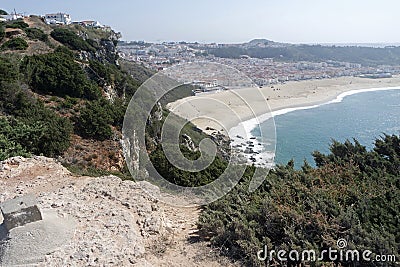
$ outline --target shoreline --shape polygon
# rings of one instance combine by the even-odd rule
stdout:
[[[347,96],[364,92],[400,89],[400,76],[394,76],[393,78],[377,79],[350,77],[293,82],[260,88],[256,87],[230,90],[218,93],[184,98],[167,105],[168,110],[190,121],[206,133],[211,135],[218,132],[230,137],[232,141],[232,147],[236,147],[243,152],[248,146],[248,141],[253,141],[251,154],[247,153],[250,164],[265,160],[272,161],[275,155],[271,153],[263,153],[265,143],[260,145],[251,133],[261,123],[271,118],[298,110],[309,109],[332,103],[339,103]],[[270,133],[275,139],[275,133]]]
[[[264,116],[268,113],[279,115],[279,111],[286,109],[297,109],[301,107],[314,106],[330,102],[342,94],[362,90],[382,90],[382,88],[400,87],[400,74],[392,78],[380,79],[373,79],[353,77],[344,77],[328,79],[288,82],[283,84],[265,87],[261,89],[257,87],[227,90],[218,93],[187,97],[168,104],[167,108],[175,114],[193,122],[199,128],[208,134],[213,130],[207,130],[207,127],[220,130],[222,128],[227,133],[234,127],[243,122]]]
[[[315,103],[309,103],[309,105],[305,106],[295,106],[287,107],[282,109],[272,110],[272,116],[274,117],[298,110],[303,110],[315,108],[319,107],[323,105],[326,105],[334,103],[338,103],[342,102],[345,97],[361,93],[368,92],[384,91],[393,90],[399,90],[400,88],[400,84],[399,86],[389,87],[382,87],[363,89],[357,89],[348,91],[341,93],[338,95],[333,99],[327,102]]]
[[[259,127],[260,124],[272,118],[292,112],[299,110],[304,110],[317,108],[326,105],[342,102],[346,97],[358,94],[369,92],[385,91],[396,90],[400,90],[400,86],[393,87],[389,87],[375,88],[352,90],[339,94],[336,98],[324,103],[317,104],[305,106],[291,107],[286,108],[274,111],[271,112],[272,116],[259,116],[258,120],[253,119],[239,123],[238,125],[234,127],[229,130],[229,136],[231,139],[234,146],[241,144],[242,139],[237,138],[238,134],[238,130],[241,126],[245,129],[246,133],[246,137],[250,139],[245,141],[256,140],[254,152],[251,156],[247,155],[246,154],[244,149],[238,149],[246,158],[248,163],[253,163],[258,166],[269,167],[273,167],[275,160],[276,142],[274,143],[274,147],[273,151],[267,151],[264,146],[266,144],[256,142],[260,142],[259,137],[253,135],[252,131]],[[273,123],[275,126],[275,121]],[[264,161],[267,160],[267,163]]]

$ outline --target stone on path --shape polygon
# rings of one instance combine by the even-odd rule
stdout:
[[[25,196],[6,201],[0,205],[0,209],[2,213],[3,217],[3,227],[8,231],[14,228],[18,227],[23,226],[29,223],[40,221],[42,220],[42,215],[38,207],[37,208],[37,203],[34,195],[25,195]]]

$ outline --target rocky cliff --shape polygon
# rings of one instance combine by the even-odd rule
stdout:
[[[39,157],[29,158],[15,157],[0,163],[0,202],[30,194],[37,198],[38,206],[44,217],[43,221],[16,228],[19,235],[25,237],[16,239],[17,233],[12,232],[7,236],[0,234],[0,266],[33,264],[39,266],[180,266],[188,264],[192,266],[218,266],[222,264],[204,243],[194,243],[187,241],[196,237],[196,222],[200,211],[195,208],[187,209],[168,207],[144,192],[150,190],[157,196],[158,188],[146,182],[123,181],[115,176],[108,176],[96,178],[74,176],[54,159]],[[73,233],[67,238],[61,234],[67,230]],[[62,238],[66,239],[55,247],[50,247],[49,243],[57,244]],[[0,223],[4,220],[0,214]],[[47,240],[45,245],[42,241]]]

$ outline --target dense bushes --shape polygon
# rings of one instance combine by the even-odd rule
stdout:
[[[19,155],[24,156],[29,153],[39,155],[43,155],[51,157],[58,156],[69,147],[71,131],[72,128],[68,120],[59,117],[50,111],[43,108],[42,107],[39,113],[35,115],[36,121],[26,118],[15,119],[8,121],[4,119],[0,119],[0,137],[3,136],[3,147],[0,148],[2,150],[3,156],[8,157]],[[45,115],[39,119],[39,115]]]
[[[91,77],[94,80],[101,86],[110,85],[114,87],[120,97],[124,96],[124,95],[128,97],[132,96],[140,84],[136,81],[129,75],[125,72],[118,68],[116,65],[108,63],[102,63],[96,60],[91,60],[89,66]]]
[[[89,80],[79,64],[75,62],[73,55],[60,49],[52,53],[40,55],[27,56],[22,63],[21,70],[23,72],[28,83],[35,91],[60,96],[83,97],[89,99],[96,99],[100,97],[100,91],[98,87]]]
[[[0,42],[4,39],[5,35],[5,31],[3,26],[0,24]]]
[[[58,116],[55,112],[48,109],[39,101],[30,96],[18,87],[18,84],[7,84],[3,82],[0,86],[0,110],[4,113],[11,116],[12,119],[2,120],[2,124],[0,128],[0,135],[3,135],[3,142],[9,141],[5,147],[11,146],[13,141],[17,148],[21,147],[22,150],[16,149],[21,152],[27,152],[38,155],[43,155],[52,157],[59,155],[69,147],[70,141],[70,137],[72,133],[72,126],[69,120]]]
[[[12,140],[12,130],[13,130],[7,120],[3,118],[0,118],[0,161],[4,160],[11,157],[20,156],[21,156],[27,157],[31,155],[22,147],[22,145],[17,142]]]
[[[88,103],[85,108],[82,109],[76,123],[78,133],[84,137],[99,140],[105,140],[110,138],[113,134],[112,130],[110,126],[112,124],[113,120],[110,105],[104,100],[102,101],[96,101]]]
[[[60,117],[53,111],[44,106],[42,102],[36,98],[25,89],[21,89],[21,85],[19,82],[19,71],[18,60],[15,58],[2,56],[0,60],[0,113],[9,116],[6,118],[1,118],[0,125],[0,150],[1,158],[18,155],[26,155],[28,153],[53,157],[61,154],[70,146],[70,137],[72,133],[72,125],[68,119]]]
[[[80,115],[75,118],[76,125],[76,129],[77,133],[84,137],[99,140],[101,141],[112,138],[113,132],[111,126],[115,126],[117,129],[121,130],[124,117],[127,105],[121,100],[117,99],[112,103],[107,100],[103,98],[96,101],[92,101],[87,103],[85,107],[80,110]]]
[[[87,42],[72,31],[64,28],[56,28],[51,32],[51,36],[56,40],[74,50],[80,50],[92,52],[95,52],[95,49]]]
[[[7,53],[0,56],[0,159],[18,155],[26,156],[31,155],[43,155],[51,157],[61,155],[69,148],[71,136],[75,125],[75,133],[83,137],[102,141],[112,138],[115,129],[121,129],[126,107],[126,103],[122,96],[132,94],[140,84],[114,64],[94,61],[88,64],[79,60],[75,53],[67,47],[93,52],[97,49],[103,49],[98,41],[85,41],[73,32],[65,29],[57,28],[52,34],[66,44],[56,48],[54,52],[29,56],[25,56],[20,53]],[[40,29],[25,27],[21,22],[17,22],[19,26],[23,28],[28,38],[32,40],[48,41],[48,36]],[[100,86],[109,85],[118,92],[118,97],[110,101],[104,98]],[[16,49],[13,43],[19,38],[14,38],[12,42],[6,42],[4,47]],[[38,100],[37,92],[44,100]],[[1,30],[5,24],[0,23]]]
[[[334,142],[329,155],[316,154],[318,168],[313,169],[306,163],[301,170],[294,170],[292,161],[286,166],[279,166],[268,175],[263,185],[254,193],[249,193],[248,188],[253,170],[250,168],[239,185],[225,197],[206,207],[199,220],[199,226],[203,235],[211,238],[212,243],[227,255],[235,259],[239,259],[249,266],[263,266],[269,263],[257,260],[257,252],[267,246],[269,251],[292,250],[302,251],[308,249],[314,249],[317,253],[329,247],[336,248],[336,241],[342,237],[349,242],[349,249],[370,250],[375,253],[400,256],[400,232],[398,232],[400,208],[398,204],[400,200],[400,140],[399,136],[386,136],[381,140],[377,140],[374,151],[366,151],[361,144],[348,142],[342,144]],[[268,264],[287,264],[293,266],[301,261],[280,262],[276,259]],[[360,266],[381,266],[375,262],[359,262]],[[343,266],[352,266],[353,262],[338,261]],[[323,260],[315,265],[322,265]],[[389,262],[387,266],[395,266]]]
[[[15,28],[24,29],[29,27],[29,25],[22,20],[17,20],[6,24],[6,28]]]
[[[17,80],[19,76],[19,74],[18,65],[9,58],[8,58],[4,56],[0,56],[0,83],[3,82],[12,82]]]
[[[1,46],[1,49],[6,50],[26,50],[28,47],[29,46],[27,42],[23,39],[18,37],[19,38],[14,38],[7,41]]]
[[[39,40],[45,42],[49,41],[48,40],[48,36],[40,29],[34,28],[26,28],[24,30],[28,37],[29,38],[32,40]]]
[[[195,172],[185,171],[172,165],[166,157],[161,146],[158,146],[156,150],[151,153],[150,159],[158,173],[164,178],[170,182],[177,185],[181,186],[190,187],[196,187],[208,184],[210,183],[220,176],[225,170],[227,166],[227,162],[223,160],[219,157],[216,157],[209,167],[199,172]],[[182,153],[187,159],[192,160],[197,160],[200,156],[200,152],[194,152],[190,150],[184,146],[180,147]],[[156,177],[154,174],[152,177]],[[150,176],[152,175],[150,172]]]

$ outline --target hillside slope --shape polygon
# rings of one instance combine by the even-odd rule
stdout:
[[[120,35],[114,31],[86,28],[78,25],[60,26],[46,25],[40,17],[32,16],[22,20],[0,23],[0,122],[3,126],[0,132],[0,159],[21,155],[41,155],[59,158],[64,164],[74,170],[99,175],[112,172],[119,173],[124,172],[124,163],[120,143],[120,131],[127,103],[136,90],[152,73],[144,68],[127,61],[120,67],[116,45]],[[34,142],[29,140],[30,136],[35,136]]]

